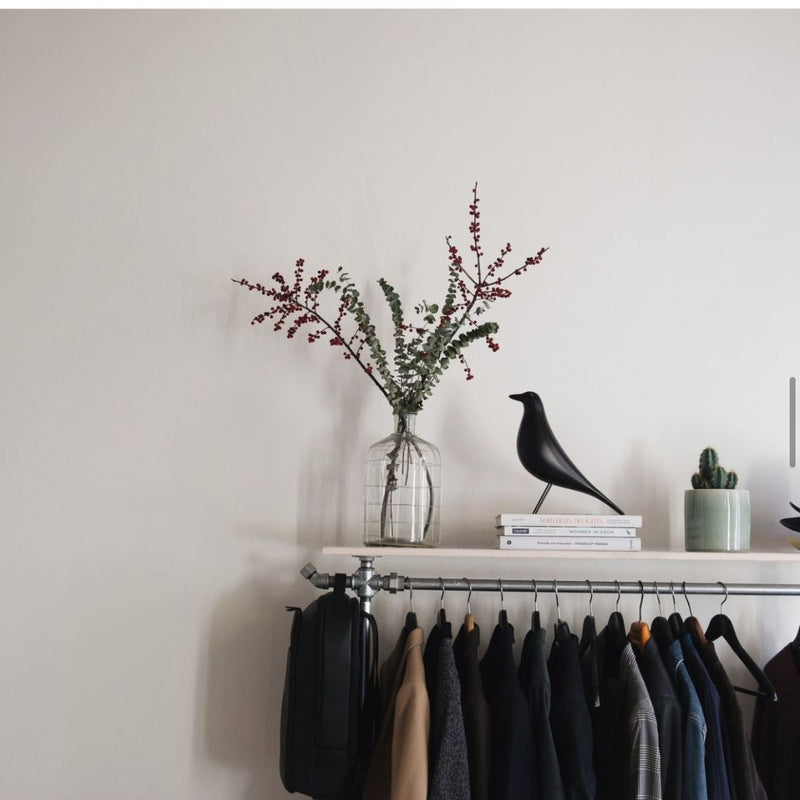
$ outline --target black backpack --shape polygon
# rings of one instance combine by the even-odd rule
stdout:
[[[358,599],[345,594],[346,575],[335,574],[334,590],[313,601],[306,609],[286,608],[294,612],[281,711],[280,775],[284,786],[289,792],[298,792],[322,800],[347,800],[358,796],[374,733],[374,690],[377,655],[377,631],[372,617],[361,613]],[[364,628],[370,629],[371,658],[366,659],[364,651]]]

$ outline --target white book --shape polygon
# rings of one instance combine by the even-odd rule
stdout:
[[[641,539],[637,537],[603,537],[559,536],[550,538],[530,536],[498,536],[499,549],[526,550],[617,551],[641,551]]]
[[[629,527],[572,527],[540,526],[505,526],[497,529],[499,536],[541,536],[545,537],[564,536],[615,537],[636,537],[637,529]]]
[[[627,527],[638,528],[642,527],[642,515],[585,515],[563,514],[519,514],[503,513],[496,516],[496,527],[516,526],[575,527]]]

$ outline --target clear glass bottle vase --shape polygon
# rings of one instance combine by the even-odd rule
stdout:
[[[395,415],[395,432],[372,445],[367,454],[365,474],[365,506],[364,543],[368,545],[438,547],[440,537],[441,479],[440,453],[436,446],[415,435],[416,414]]]

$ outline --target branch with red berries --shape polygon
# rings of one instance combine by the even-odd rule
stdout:
[[[292,339],[302,328],[310,344],[327,338],[330,345],[341,349],[345,359],[355,361],[381,392],[399,417],[419,411],[450,364],[458,359],[469,381],[474,376],[462,352],[473,342],[483,338],[493,352],[500,348],[493,336],[499,328],[496,322],[481,321],[480,317],[497,301],[512,296],[506,282],[539,264],[548,248],[543,248],[509,271],[505,262],[512,250],[510,242],[502,247],[497,258],[486,267],[482,260],[479,200],[475,183],[469,208],[470,250],[475,260],[471,271],[465,267],[460,253],[450,236],[446,237],[449,261],[446,293],[442,306],[423,301],[415,306],[415,320],[406,322],[401,300],[394,288],[382,278],[378,281],[391,313],[393,329],[393,356],[391,365],[357,289],[348,274],[340,267],[333,271],[322,269],[306,277],[304,260],[298,258],[291,282],[276,271],[269,286],[242,278],[233,281],[270,299],[271,305],[252,319],[251,324],[260,324],[270,320],[275,331],[283,331]],[[323,309],[323,297],[335,301],[331,310]]]

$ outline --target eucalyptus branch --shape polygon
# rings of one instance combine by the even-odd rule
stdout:
[[[498,277],[512,246],[507,243],[493,262],[484,268],[482,256],[479,201],[476,183],[473,187],[469,215],[470,250],[475,254],[476,277],[467,270],[458,249],[450,236],[445,237],[449,263],[445,298],[441,305],[422,302],[414,308],[418,320],[406,321],[401,299],[392,285],[382,278],[378,282],[391,315],[393,346],[393,370],[357,288],[340,266],[333,275],[323,269],[309,278],[304,278],[304,260],[297,259],[292,282],[279,273],[272,275],[273,283],[270,287],[243,279],[233,281],[269,298],[274,304],[252,320],[253,324],[273,318],[275,331],[284,330],[291,339],[303,325],[313,325],[306,338],[312,343],[327,336],[331,345],[342,347],[345,359],[354,360],[376,386],[397,414],[419,411],[452,361],[458,359],[469,381],[474,376],[461,351],[482,337],[492,351],[500,348],[492,337],[498,330],[498,323],[478,320],[496,301],[510,297],[506,282],[540,263],[548,248],[542,248],[516,268]],[[325,293],[338,297],[338,312],[333,322],[321,309],[321,299]],[[342,331],[346,322],[355,328],[352,333]],[[364,347],[368,352],[371,361],[364,356]]]

